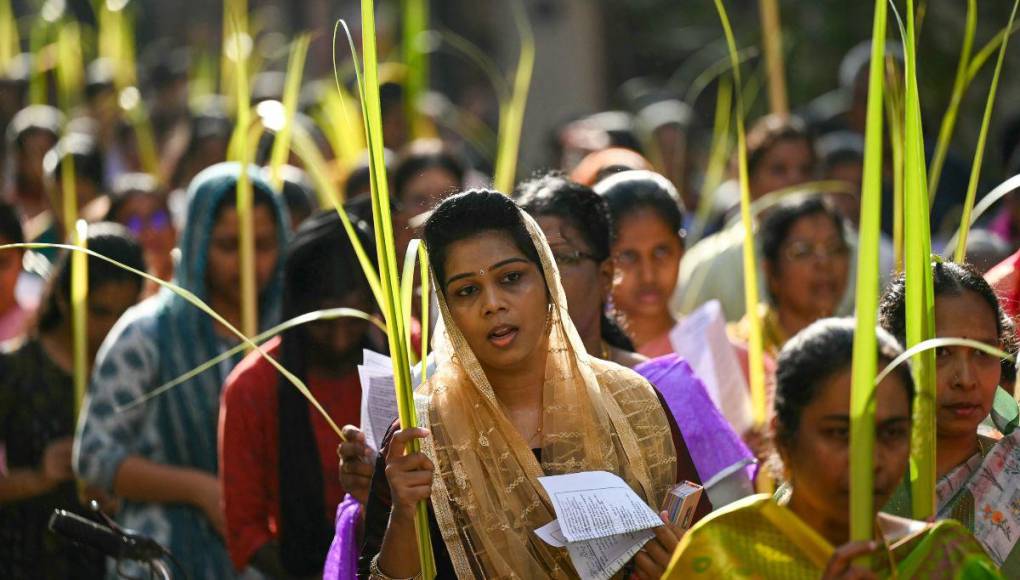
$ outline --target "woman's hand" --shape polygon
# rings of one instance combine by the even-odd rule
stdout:
[[[51,441],[44,450],[39,472],[41,479],[48,488],[54,487],[58,484],[73,478],[72,459],[73,438],[67,437]]]
[[[406,455],[406,445],[413,440],[430,436],[430,432],[424,428],[400,429],[393,436],[388,446],[386,458],[386,474],[391,493],[392,507],[391,518],[408,522],[413,519],[417,503],[430,497],[433,478],[434,465],[422,452]]]
[[[375,458],[375,452],[367,445],[364,433],[354,425],[345,425],[342,430],[344,439],[338,449],[340,460],[339,470],[340,474],[340,482],[344,489],[363,505],[367,503],[374,470]]]
[[[661,512],[660,517],[665,524],[654,529],[655,537],[649,540],[634,558],[635,568],[634,574],[642,580],[656,580],[662,577],[667,568],[683,532],[670,524],[667,512]]]
[[[873,541],[868,542],[858,541],[845,544],[836,549],[829,561],[823,574],[822,580],[872,580],[878,577],[873,572],[867,569],[853,564],[853,559],[873,553],[877,550],[878,544]]]

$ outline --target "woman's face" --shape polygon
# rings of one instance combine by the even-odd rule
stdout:
[[[612,294],[614,307],[626,316],[659,316],[668,311],[668,305],[677,283],[680,263],[684,250],[679,233],[672,230],[653,209],[642,208],[625,215],[617,226],[617,238],[612,248],[615,268],[615,276]]]
[[[850,414],[851,373],[849,367],[826,380],[815,397],[802,411],[799,427],[791,443],[779,448],[798,505],[822,515],[829,521],[849,521],[850,505]],[[910,451],[910,402],[905,388],[898,374],[891,374],[875,390],[874,501],[875,512],[885,505],[905,473]]]
[[[517,247],[509,234],[497,231],[489,231],[449,244],[444,266],[446,279],[443,283],[446,300],[454,323],[461,332],[486,372],[516,370],[534,360],[544,360],[544,356],[537,356],[545,346],[547,335],[548,301],[544,278],[538,266],[529,260]]]
[[[749,183],[751,196],[755,199],[771,192],[805,183],[812,179],[814,168],[814,156],[810,145],[807,140],[800,138],[787,138],[777,142],[765,152],[754,171],[750,176]]]
[[[996,389],[1001,377],[1001,366],[998,358],[968,347],[950,346],[936,349],[937,413],[937,430],[939,438],[974,437],[980,422],[990,413]],[[937,337],[955,337],[973,340],[1000,347],[995,315],[990,305],[977,292],[965,291],[959,295],[939,295],[935,301],[935,328]]]
[[[786,309],[813,320],[830,316],[834,314],[845,292],[849,270],[849,253],[847,245],[830,216],[823,214],[815,214],[802,217],[795,222],[782,244],[776,262],[766,261],[765,268],[769,288],[778,310]]]
[[[240,305],[239,218],[235,207],[223,207],[212,231],[208,253],[207,279],[209,296],[214,296],[231,304]],[[253,206],[252,217],[254,223],[256,283],[260,291],[265,288],[272,276],[277,262],[279,251],[279,240],[275,217],[272,210],[265,203]]]
[[[546,215],[535,218],[547,239],[560,271],[561,281],[566,296],[570,318],[583,338],[598,327],[604,303],[611,288],[613,277],[613,267],[612,260],[608,259],[598,262],[592,254],[592,249],[584,240],[581,234],[570,222],[559,217]]]

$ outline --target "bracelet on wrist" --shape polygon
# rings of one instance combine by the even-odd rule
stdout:
[[[378,562],[381,554],[376,554],[371,561],[369,571],[369,580],[420,580],[421,574],[419,573],[409,578],[400,579],[389,576],[380,570]]]

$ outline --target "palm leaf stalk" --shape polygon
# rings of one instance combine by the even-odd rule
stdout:
[[[762,34],[767,70],[770,109],[772,113],[783,115],[789,114],[789,110],[782,45],[782,31],[779,6],[777,0],[759,0],[759,6],[762,22]]]
[[[429,0],[402,0],[403,12],[403,38],[402,43],[403,59],[406,66],[406,91],[405,109],[411,137],[416,138],[424,137],[430,134],[428,120],[421,114],[420,107],[422,98],[429,91],[429,57],[422,38],[429,26]]]
[[[290,149],[291,135],[297,108],[305,62],[311,39],[310,35],[306,33],[299,36],[293,44],[287,68],[283,104],[285,113],[282,126],[274,139],[270,157],[270,180],[273,187],[279,190],[283,184],[283,179],[281,169],[286,162]]]
[[[258,292],[255,269],[255,253],[253,213],[253,190],[248,168],[250,142],[249,137],[249,128],[251,124],[250,91],[247,75],[247,69],[242,46],[242,29],[238,24],[240,15],[230,14],[230,20],[234,25],[231,39],[234,43],[237,57],[234,70],[237,124],[229,146],[230,157],[241,164],[236,189],[236,208],[238,219],[241,313],[241,329],[246,336],[254,336],[258,330]]]
[[[412,356],[406,339],[410,313],[404,311],[394,243],[392,216],[385,163],[380,100],[376,26],[373,0],[361,0],[362,51],[364,62],[363,70],[358,65],[357,52],[345,23],[341,22],[347,32],[357,75],[369,155],[372,209],[382,298],[382,308],[387,330],[388,344],[392,359],[399,420],[403,429],[413,428],[418,424],[410,369]],[[427,506],[424,501],[418,504],[415,517],[415,527],[421,578],[432,580],[436,573],[428,524]],[[420,452],[420,442],[415,440],[407,444],[407,453]]]
[[[497,153],[494,175],[494,186],[498,191],[509,193],[514,186],[524,118],[535,61],[535,45],[534,36],[527,16],[526,9],[521,0],[515,0],[511,5],[520,41],[520,52],[514,78],[511,98],[508,104],[500,107]]]
[[[928,192],[926,178],[926,168],[917,74],[914,1],[907,0],[905,29],[901,26],[904,42],[905,64],[905,94],[904,209],[906,296],[906,347],[910,348],[934,336],[934,296],[931,263],[931,249]],[[913,506],[913,514],[916,519],[927,519],[935,514],[935,364],[933,351],[925,351],[915,357],[913,369],[917,391],[914,413],[910,478]]]
[[[885,75],[885,44],[887,21],[886,0],[876,0],[873,24],[871,56],[869,68],[867,114],[858,252],[856,299],[856,321],[852,362],[851,413],[851,508],[851,540],[871,540],[874,529],[873,515],[873,460],[875,413],[874,391],[877,362],[877,338],[875,333],[880,285],[879,247],[881,230],[881,213],[883,149],[883,91]]]
[[[745,308],[748,315],[750,334],[748,343],[750,386],[754,424],[759,428],[764,427],[766,420],[766,404],[763,338],[760,318],[756,315],[759,303],[758,280],[755,258],[754,225],[751,211],[746,136],[743,116],[744,106],[742,94],[738,89],[736,99],[736,127],[741,220],[744,228],[743,253],[743,261],[745,296]],[[729,19],[722,0],[714,0],[729,49],[735,88],[742,86],[738,53]],[[771,485],[766,481],[759,481],[762,486]]]
[[[929,172],[928,179],[932,192],[937,191],[943,165],[948,152],[949,143],[954,130],[958,112],[967,86],[967,70],[970,62],[977,22],[977,0],[967,0],[967,9],[962,46],[949,104],[943,117]],[[933,194],[931,204],[935,203]]]
[[[978,139],[975,149],[961,223],[954,260],[961,263],[965,261],[968,236],[971,222],[970,218],[975,202],[977,189],[982,166],[983,157],[1000,77],[1008,44],[1008,34],[1001,43],[997,60],[987,98]],[[1006,29],[1011,29],[1015,19],[1020,0],[1014,2]]]
[[[15,58],[20,52],[20,37],[16,21],[10,0],[0,0],[0,74],[6,74]]]

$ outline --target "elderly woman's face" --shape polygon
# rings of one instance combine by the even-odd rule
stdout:
[[[450,244],[447,249],[443,285],[447,304],[454,322],[486,372],[518,370],[537,360],[545,361],[545,356],[538,356],[546,346],[548,302],[544,278],[538,266],[528,259],[506,232],[488,231]]]
[[[802,217],[794,223],[780,247],[778,259],[766,263],[766,273],[770,292],[778,309],[796,312],[801,316],[816,319],[833,316],[846,290],[849,270],[849,251],[843,236],[830,216],[825,214],[815,214]]]

